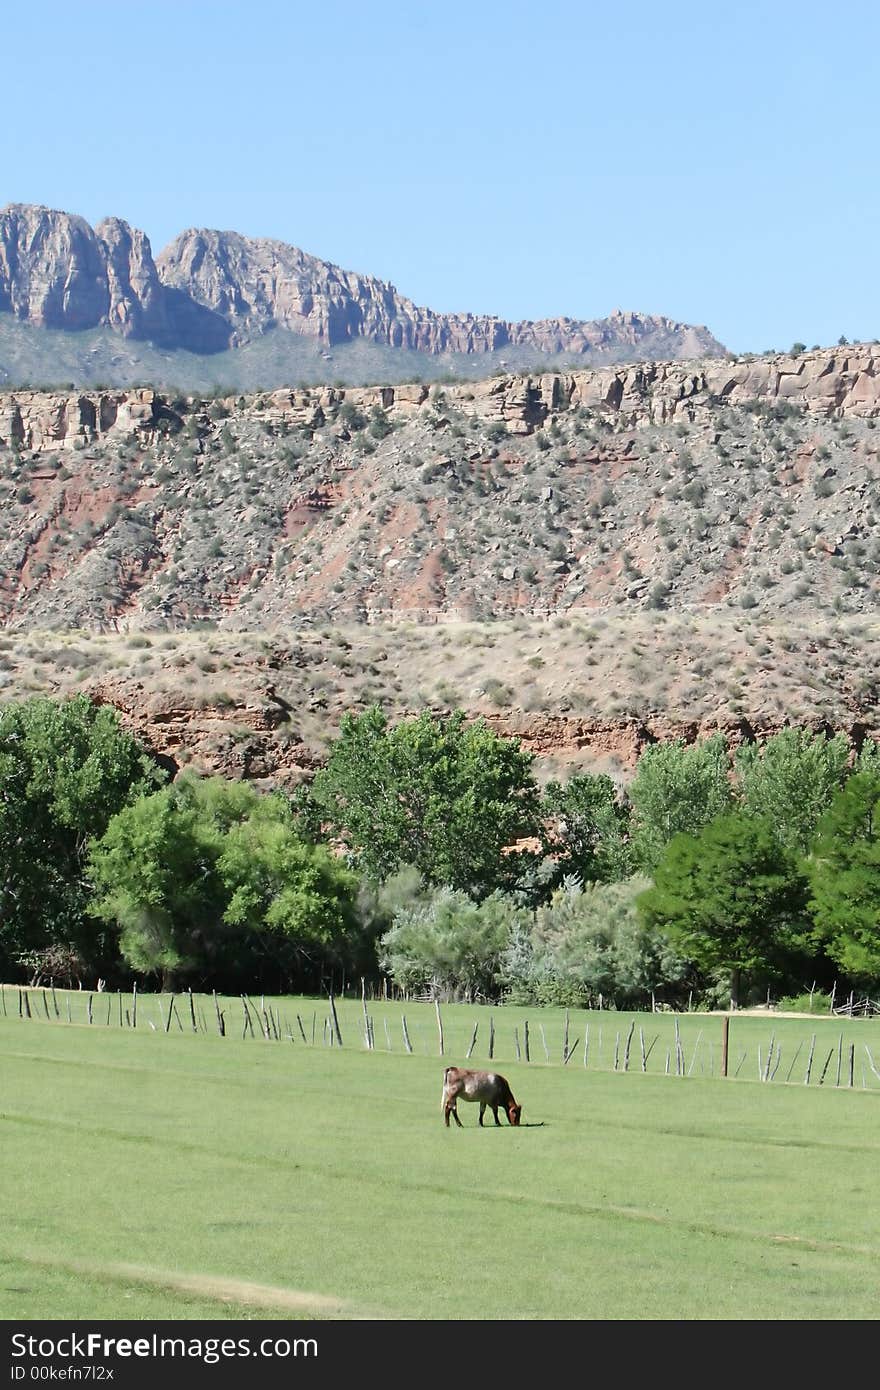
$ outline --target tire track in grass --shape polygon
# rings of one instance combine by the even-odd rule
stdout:
[[[880,1143],[844,1143],[835,1139],[767,1136],[744,1130],[724,1133],[724,1144],[737,1143],[755,1147],[828,1150],[845,1153],[880,1153]],[[651,1129],[651,1133],[672,1138],[718,1142],[719,1136],[717,1131],[695,1129],[689,1126],[662,1125]],[[609,1123],[590,1117],[591,1129],[598,1128],[613,1129],[642,1135],[646,1132],[643,1126],[616,1121]]]
[[[336,1297],[278,1286],[260,1284],[223,1275],[196,1274],[125,1263],[66,1258],[45,1253],[15,1251],[14,1258],[31,1267],[56,1269],[63,1272],[92,1277],[111,1284],[138,1284],[194,1296],[236,1306],[281,1311],[306,1317],[321,1316],[358,1320],[381,1315],[355,1311],[350,1303]]]
[[[495,1189],[481,1192],[473,1199],[482,1205],[497,1204],[506,1220],[512,1205],[562,1214],[587,1220],[631,1222],[717,1238],[771,1246],[787,1244],[815,1252],[880,1260],[880,1247],[803,1236],[787,1232],[767,1232],[704,1221],[696,1221],[635,1207],[552,1198],[531,1193]],[[210,1158],[213,1162],[251,1168],[256,1165],[290,1172],[295,1171],[349,1184],[352,1176],[351,1170],[333,1168],[325,1164],[304,1164],[279,1156],[226,1152],[219,1154],[209,1146],[144,1134],[139,1135],[61,1121],[5,1113],[0,1118],[24,1125],[56,1129],[89,1137],[164,1148],[171,1146],[183,1152]],[[394,1182],[399,1189],[420,1194],[429,1194],[460,1205],[464,1199],[460,1187],[409,1179],[398,1173]],[[385,1189],[388,1180],[384,1174],[372,1174],[359,1165],[357,1174],[359,1182]],[[858,1150],[870,1152],[875,1146],[867,1145]]]

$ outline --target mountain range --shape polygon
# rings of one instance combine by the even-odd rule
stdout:
[[[106,217],[93,228],[82,217],[38,205],[10,204],[0,212],[0,382],[7,385],[53,384],[70,375],[73,384],[129,385],[148,379],[198,389],[217,379],[232,387],[252,385],[255,370],[267,387],[308,379],[389,380],[417,370],[435,376],[444,364],[463,375],[488,374],[495,366],[523,368],[567,359],[584,365],[626,361],[692,359],[726,355],[724,346],[704,327],[686,325],[663,316],[616,311],[607,318],[587,321],[564,317],[518,322],[472,313],[443,314],[419,306],[376,277],[344,270],[281,241],[205,229],[184,230],[155,259],[147,236],[118,217]],[[354,357],[344,352],[358,345],[374,350]],[[38,332],[37,341],[15,330],[24,328]],[[58,334],[79,336],[75,343],[59,341]]]

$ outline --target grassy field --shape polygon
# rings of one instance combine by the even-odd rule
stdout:
[[[18,1018],[18,992],[7,988],[0,1023],[2,1152],[0,1318],[224,1318],[440,1319],[464,1315],[481,1319],[874,1319],[880,1270],[880,1214],[873,1199],[880,1148],[880,1086],[864,1050],[880,1061],[880,1023],[834,1019],[734,1018],[730,1032],[730,1066],[746,1052],[737,1080],[718,1078],[721,1019],[698,1013],[678,1016],[684,1075],[676,1075],[675,1021],[670,1015],[570,1014],[571,1062],[562,1066],[563,1013],[494,1008],[495,1057],[524,1107],[522,1128],[478,1128],[476,1107],[460,1106],[465,1129],[444,1128],[439,1110],[443,1068],[433,1005],[370,1004],[376,1050],[365,1049],[360,1001],[338,1003],[344,1046],[329,1046],[326,1000],[271,1001],[292,1042],[241,1037],[242,1004],[226,1000],[228,1035],[192,1030],[187,1000],[165,1033],[169,999],[141,998],[136,1029],[118,1026],[118,1001],[95,995],[92,1027],[85,1022],[86,996],[58,996],[47,1021],[41,994],[31,995],[32,1019]],[[486,1063],[490,1010],[444,1007],[445,1061],[461,1062],[479,1023],[472,1064]],[[772,1032],[782,1052],[772,1085],[758,1081],[758,1046],[765,1067]],[[213,1001],[202,999],[195,1008],[212,1027]],[[817,1035],[809,1086],[803,1084],[812,1035]],[[854,1088],[848,1086],[849,1041],[855,1042]],[[530,1023],[531,1062],[523,1060],[523,1026]],[[639,1029],[653,1046],[643,1073]],[[405,1011],[412,1052],[403,1045],[401,1013]],[[587,1022],[591,1028],[586,1068],[582,1049]],[[621,1070],[631,1021],[629,1069]],[[800,1042],[790,1084],[783,1078]]]

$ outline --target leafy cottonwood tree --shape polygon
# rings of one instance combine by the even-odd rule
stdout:
[[[787,728],[760,744],[748,743],[736,750],[734,762],[743,809],[754,816],[767,818],[774,825],[779,839],[793,850],[805,855],[814,836],[818,822],[847,776],[850,747],[848,738],[843,733],[830,737],[801,728]]]
[[[822,819],[808,865],[811,893],[810,908],[819,935],[829,956],[854,979],[880,981],[880,773],[862,772],[851,777]]]
[[[729,754],[724,736],[719,734],[691,745],[680,740],[649,746],[642,754],[628,792],[632,807],[631,825],[635,862],[647,872],[651,872],[661,859],[665,848],[678,832],[694,833],[732,806],[733,794],[729,774]]]
[[[94,894],[89,909],[93,916],[117,929],[122,957],[136,972],[159,974],[164,983],[205,963],[210,954],[207,942],[221,920],[226,901],[217,866],[224,833],[199,804],[200,795],[194,779],[185,778],[115,814],[103,835],[90,846],[89,868]]]
[[[340,950],[353,929],[356,878],[323,847],[306,844],[297,835],[296,822],[285,799],[281,795],[262,796],[246,784],[184,777],[173,785],[126,808],[112,819],[104,835],[91,846],[90,869],[95,892],[91,912],[118,929],[121,954],[134,970],[159,973],[166,980],[198,970],[209,975],[256,973],[270,960],[277,975],[289,976],[299,953]]]
[[[330,827],[347,844],[358,869],[380,882],[408,864],[415,867],[426,882],[450,886],[480,897],[513,882],[521,871],[519,856],[504,853],[518,839],[535,834],[538,824],[539,795],[532,771],[532,756],[520,748],[518,741],[497,736],[481,719],[471,724],[460,711],[441,721],[426,713],[392,727],[376,705],[359,716],[343,715],[340,736],[331,747],[327,764],[314,778],[311,795]]]
[[[736,811],[716,818],[695,835],[681,833],[672,840],[656,870],[653,887],[639,897],[638,906],[648,927],[666,932],[677,949],[705,970],[725,969],[729,972],[731,1000],[736,1005],[743,973],[770,972],[805,939],[806,884],[795,855],[780,843],[771,824]]]
[[[615,881],[626,878],[631,868],[631,852],[627,837],[629,826],[628,805],[622,801],[614,782],[607,775],[574,775],[564,784],[552,780],[545,788],[542,804],[543,833],[545,853],[553,855],[557,863],[556,882],[573,875],[582,883]]]
[[[357,954],[361,936],[356,908],[359,879],[323,845],[314,845],[301,839],[296,824],[283,798],[276,796],[260,797],[247,819],[229,828],[218,861],[218,873],[229,895],[223,921],[244,928],[269,951],[276,950],[280,937],[303,959],[346,961]]]
[[[120,728],[115,710],[78,696],[64,702],[41,698],[5,706],[0,714],[0,961],[11,967],[24,950],[39,953],[50,948],[67,947],[87,965],[98,970],[105,962],[106,945],[85,913],[88,888],[84,872],[88,837],[101,834],[114,813],[163,780],[163,775],[132,736]]]

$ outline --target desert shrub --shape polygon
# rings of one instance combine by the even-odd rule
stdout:
[[[693,974],[690,964],[660,933],[644,926],[636,909],[636,898],[649,887],[649,879],[637,875],[623,882],[582,886],[572,881],[557,890],[549,903],[535,911],[527,934],[520,922],[516,923],[500,966],[510,1002],[582,1005],[612,1002],[618,1007],[636,1006],[662,990],[673,995]]]
[[[391,927],[379,940],[379,962],[401,989],[428,991],[434,998],[473,1000],[497,996],[501,961],[515,925],[524,923],[529,915],[504,894],[495,892],[478,904],[465,893],[442,887],[422,902],[398,911]]]

